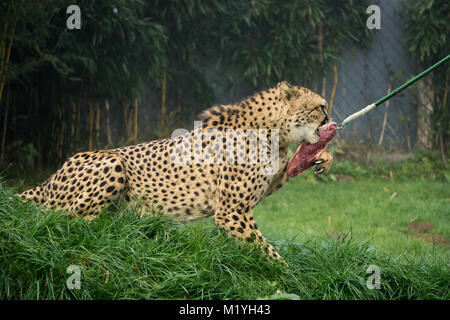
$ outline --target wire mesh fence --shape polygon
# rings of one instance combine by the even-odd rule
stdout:
[[[370,48],[366,50],[357,49],[347,44],[342,45],[342,58],[326,78],[326,89],[319,85],[319,91],[325,92],[326,98],[333,103],[333,118],[339,122],[352,113],[388,94],[415,75],[422,71],[421,67],[414,61],[408,53],[404,42],[405,38],[403,0],[392,1],[373,1],[381,10],[381,20],[380,29],[374,31],[374,36]],[[354,122],[344,130],[340,132],[340,138],[345,139],[368,142],[389,148],[396,148],[412,150],[418,141],[417,124],[429,118],[433,92],[430,80],[432,76],[428,76],[414,85],[405,90],[362,118]],[[417,111],[420,104],[426,114]],[[432,124],[428,124],[430,131]]]

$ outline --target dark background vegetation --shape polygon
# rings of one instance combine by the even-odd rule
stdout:
[[[260,0],[210,1],[179,1],[113,0],[109,1],[9,0],[0,3],[0,68],[1,168],[13,163],[16,170],[54,167],[74,152],[134,143],[160,137],[166,137],[177,127],[191,127],[192,121],[200,111],[218,101],[217,86],[223,91],[235,92],[242,88],[249,92],[276,85],[281,79],[323,91],[323,80],[342,58],[342,44],[346,43],[359,50],[369,50],[375,31],[366,29],[368,1],[297,0],[293,1]],[[404,46],[421,70],[450,52],[447,40],[449,5],[443,1],[421,1],[404,2],[401,10],[405,33]],[[425,89],[431,92],[432,111],[417,102],[417,116],[427,120],[416,124],[423,127],[424,142],[416,148],[439,149],[445,160],[449,139],[450,114],[447,107],[448,64],[428,78]],[[76,3],[81,9],[81,30],[66,29],[66,7]],[[207,75],[212,70],[221,76],[221,82],[211,81]],[[326,94],[331,105],[334,96]]]

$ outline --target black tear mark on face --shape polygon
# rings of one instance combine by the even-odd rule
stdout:
[[[320,123],[320,126],[324,125],[329,122],[329,118],[327,113],[326,111],[326,107],[324,105],[320,105],[320,107],[325,116],[324,120]]]

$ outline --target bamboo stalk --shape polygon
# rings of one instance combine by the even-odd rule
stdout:
[[[38,134],[38,169],[42,169],[42,164],[43,150],[41,142],[41,137],[39,132]],[[37,112],[39,108],[38,106],[39,100],[38,93],[38,89],[39,88],[35,87],[34,92],[34,106],[36,110]]]
[[[129,107],[127,119],[128,119],[128,132],[129,134],[127,138],[127,141],[132,141],[133,139],[134,131],[133,127],[134,121],[134,101],[132,100]]]
[[[313,92],[318,92],[318,81],[316,77],[313,81],[312,88]]]
[[[5,64],[4,64],[2,69],[1,71],[2,77],[0,85],[0,101],[2,98],[3,92],[6,80],[6,75],[8,68],[10,58],[11,54],[12,45],[14,40],[15,32],[15,30],[17,19],[15,19],[12,29],[11,35],[7,52]]]
[[[326,94],[326,77],[322,77],[322,89],[321,96],[325,98]]]
[[[77,149],[79,138],[79,129],[81,117],[81,107],[83,95],[82,94],[83,90],[81,86],[80,92],[81,90],[81,94],[80,94],[77,106],[76,115],[75,129],[74,148],[75,153],[78,149]]]
[[[93,150],[93,135],[94,117],[94,110],[93,103],[91,102],[89,102],[89,137],[88,146],[88,150]]]
[[[13,130],[12,142],[13,141],[14,141],[17,135],[17,108],[16,97],[14,94],[13,98],[12,109],[13,112],[12,113],[13,126],[12,124]]]
[[[338,77],[337,64],[338,63],[334,62],[333,67],[334,79],[333,86],[330,98],[329,109],[329,115],[332,120],[333,117],[333,113],[332,115],[335,95],[338,82]]]
[[[38,88],[36,87],[34,91],[34,102],[35,108],[36,110],[40,109],[38,107]]]
[[[59,142],[59,151],[58,155],[60,160],[64,159],[63,158],[64,140],[65,123],[64,119],[62,119],[62,123]]]
[[[181,89],[179,86],[177,92],[178,94],[177,95],[178,103],[177,108],[177,112],[178,116],[181,114],[182,110],[182,104],[181,106],[182,96]]]
[[[106,134],[107,142],[108,146],[112,146],[111,128],[110,125],[110,105],[108,99],[105,99],[106,118]]]
[[[165,122],[165,113],[166,95],[166,88],[167,76],[166,72],[163,73],[162,88],[161,102],[160,117],[160,126],[161,128],[164,126]]]
[[[95,133],[95,148],[99,148],[100,140],[100,120],[101,112],[100,107],[98,102],[96,102],[95,105],[96,118]]]
[[[8,22],[9,21],[5,20],[2,37],[0,44],[1,45],[1,49],[0,53],[1,57],[0,66],[0,76],[3,80],[3,69],[5,64],[6,50],[6,37],[8,29]],[[11,15],[10,14],[11,4],[11,0],[8,4],[7,16]]]
[[[30,91],[29,101],[28,118],[32,118],[31,117],[33,106],[33,95],[34,89],[35,88],[31,87],[29,93]]]
[[[40,134],[38,134],[38,169],[42,169],[42,147],[41,143]]]
[[[138,99],[137,96],[134,100],[134,144],[138,143],[137,142],[138,130]]]
[[[385,130],[387,122],[387,115],[389,107],[389,104],[390,100],[386,101],[386,105],[384,115],[381,132],[380,135],[378,143],[379,146],[381,146],[383,141]],[[390,93],[392,89],[392,83],[393,77],[391,76],[390,75],[388,89],[387,94],[391,94]]]
[[[71,151],[74,151],[75,143],[74,138],[75,134],[76,116],[76,111],[77,107],[75,102],[72,99],[71,103],[72,107],[72,110],[70,122],[70,128],[71,146]]]
[[[440,148],[442,160],[445,168],[446,170],[448,166],[447,165],[447,159],[445,153],[443,137],[442,132],[440,135]]]
[[[318,41],[319,57],[320,63],[323,67],[324,58],[323,53],[323,32],[322,25],[319,25],[318,34]],[[324,75],[322,78],[322,85],[321,92],[321,96],[325,98],[326,92],[326,78]]]
[[[60,149],[60,133],[58,132],[57,123],[55,123],[54,128],[54,137],[56,137],[55,149],[54,149],[57,156],[59,157],[60,152],[59,147]]]
[[[446,72],[446,77],[445,86],[442,103],[443,104],[443,108],[445,108],[447,103],[448,91],[448,86],[449,74],[450,72]]]
[[[125,129],[125,140],[128,140],[129,134],[128,126],[127,111],[127,104],[126,99],[124,99],[122,100],[123,110],[124,125]]]
[[[447,160],[445,152],[444,142],[443,139],[443,135],[441,131],[440,133],[440,147],[441,155],[444,165],[444,166],[447,170]],[[446,72],[446,78],[442,103],[444,109],[445,108],[446,108],[447,103],[448,89],[448,82],[449,74],[450,72]]]
[[[0,75],[2,79],[3,77],[3,69],[5,64],[6,54],[6,36],[7,24],[5,20],[4,34],[3,32],[1,43],[0,41],[1,48],[0,53],[1,62],[0,60]]]
[[[388,123],[390,122],[387,122],[387,129],[388,127],[391,131],[391,132],[394,136],[397,141],[399,141],[400,140],[396,132],[393,127]]]
[[[7,127],[8,113],[9,105],[9,101],[10,93],[8,92],[6,100],[5,110],[3,124],[2,141],[1,146],[1,150],[0,159],[2,160],[4,159],[5,147],[6,139]]]

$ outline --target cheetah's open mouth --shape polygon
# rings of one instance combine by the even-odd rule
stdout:
[[[319,125],[316,130],[316,133],[319,137],[320,139],[320,132],[324,130],[325,130],[325,126],[328,122],[329,120],[327,115],[324,119]]]
[[[322,124],[318,127],[317,132],[319,136],[319,140],[316,144],[311,144],[307,141],[303,141],[299,146],[297,150],[293,156],[290,160],[288,164],[287,171],[287,176],[288,178],[296,176],[302,173],[312,166],[317,159],[321,152],[326,149],[327,146],[336,133],[337,123],[331,122],[326,124]]]

